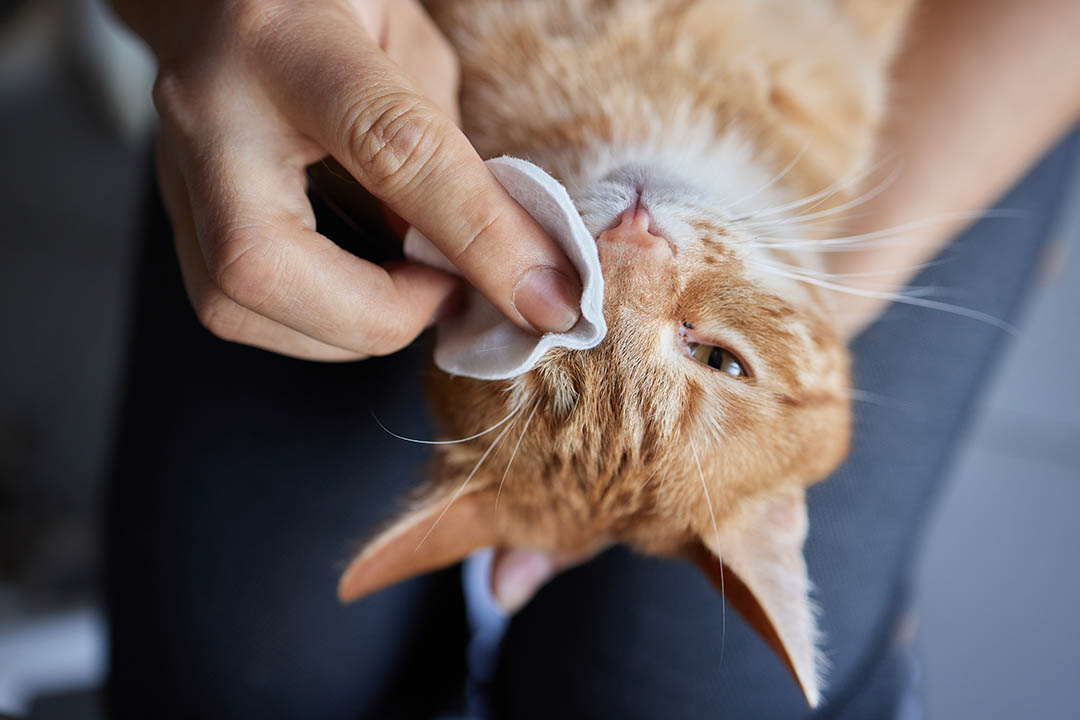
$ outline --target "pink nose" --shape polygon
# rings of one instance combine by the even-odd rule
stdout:
[[[672,261],[672,251],[668,241],[649,232],[651,218],[648,212],[639,206],[627,210],[622,214],[619,225],[602,233],[599,238],[598,245],[602,263],[605,267],[612,263],[630,263],[641,269],[654,268],[658,269],[667,266]]]

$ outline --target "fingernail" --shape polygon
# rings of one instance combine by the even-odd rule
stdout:
[[[520,609],[533,595],[540,586],[551,574],[552,562],[547,554],[529,550],[513,550],[503,557],[496,566],[493,581],[493,591],[496,599],[505,612],[512,613]]]
[[[516,287],[512,301],[515,308],[534,328],[541,332],[566,332],[574,326],[579,318],[580,288],[560,271],[550,267],[538,267],[529,271]]]

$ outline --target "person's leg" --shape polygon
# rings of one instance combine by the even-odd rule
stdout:
[[[904,691],[906,666],[899,649],[910,562],[928,509],[938,490],[955,440],[1007,336],[992,326],[942,313],[897,304],[854,343],[859,401],[854,446],[850,458],[834,476],[810,491],[810,531],[806,553],[822,614],[825,650],[832,666],[823,706],[815,717],[863,719],[895,717]],[[552,581],[510,624],[494,689],[500,718],[795,718],[811,716],[796,685],[773,654],[729,606],[725,615],[711,585],[691,565],[639,557],[619,548]],[[924,271],[916,285],[955,289],[946,299],[1007,320],[1014,317],[1038,265],[1040,252],[1076,154],[1076,136],[1048,157],[999,206],[1027,210],[1025,221],[983,221],[945,252],[947,262]]]
[[[183,292],[166,221],[157,207],[147,230],[138,294],[133,356],[110,505],[108,601],[112,633],[111,712],[116,717],[187,717],[412,718],[429,716],[462,690],[465,634],[459,574],[455,569],[406,583],[347,607],[336,600],[336,580],[351,550],[422,476],[427,455],[419,446],[394,440],[377,427],[371,412],[402,435],[428,437],[421,390],[426,352],[422,344],[391,358],[337,365],[302,362],[219,341],[199,326]]]

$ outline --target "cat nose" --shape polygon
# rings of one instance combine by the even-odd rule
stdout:
[[[636,268],[643,270],[650,268],[661,269],[669,265],[673,256],[671,246],[667,240],[650,232],[651,218],[647,210],[638,206],[625,211],[621,217],[619,225],[600,234],[598,244],[602,265],[630,263]]]

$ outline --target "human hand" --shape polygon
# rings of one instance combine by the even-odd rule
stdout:
[[[411,262],[379,266],[349,254],[318,233],[306,190],[305,166],[331,154],[369,192],[432,240],[474,285],[516,324],[534,332],[569,330],[578,317],[580,286],[575,270],[557,246],[495,180],[456,125],[457,60],[451,48],[415,0],[211,0],[207,2],[113,0],[118,12],[152,47],[161,65],[153,96],[162,120],[157,151],[159,183],[173,226],[185,286],[201,322],[219,337],[290,355],[321,360],[345,360],[392,352],[406,345],[428,325],[459,284],[451,275]]]

